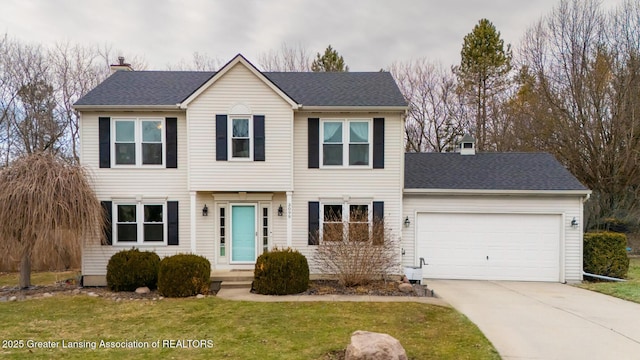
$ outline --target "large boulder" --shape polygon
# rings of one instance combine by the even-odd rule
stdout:
[[[351,342],[346,350],[345,356],[345,360],[408,360],[406,352],[398,340],[387,334],[364,331],[358,330],[353,333],[351,337]]]

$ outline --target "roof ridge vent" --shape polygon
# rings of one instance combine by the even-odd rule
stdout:
[[[475,139],[470,134],[466,133],[460,141],[459,145],[460,149],[460,154],[463,155],[475,155],[476,152],[475,147]]]

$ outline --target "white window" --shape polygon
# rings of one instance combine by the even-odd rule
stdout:
[[[143,165],[148,166],[156,165],[160,166],[164,165],[164,154],[165,150],[164,135],[164,119],[158,118],[122,118],[113,120],[113,132],[115,133],[112,150],[114,155],[112,160],[114,166],[123,166],[128,165],[139,166]]]
[[[249,121],[251,117],[247,116],[245,117],[230,117],[229,136],[231,140],[229,145],[230,149],[229,153],[231,154],[230,159],[239,159],[252,160],[253,148],[253,121]]]
[[[114,203],[116,217],[114,223],[113,235],[114,233],[115,244],[149,245],[154,244],[166,244],[166,203]]]
[[[323,167],[363,167],[367,168],[371,167],[372,149],[371,143],[372,133],[371,119],[323,119],[321,129],[322,148],[321,151],[321,161]]]
[[[350,203],[333,204],[327,203],[322,205],[322,227],[321,225],[323,241],[344,241],[346,238],[350,241],[368,241],[372,218],[370,215],[370,204],[348,204]]]

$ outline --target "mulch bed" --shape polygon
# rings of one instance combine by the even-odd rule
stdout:
[[[49,297],[55,295],[84,295],[111,299],[116,301],[129,300],[139,300],[143,299],[152,300],[160,300],[164,298],[155,290],[145,294],[139,294],[135,292],[114,292],[105,287],[81,287],[75,284],[62,281],[53,285],[43,286],[32,286],[27,289],[20,289],[17,287],[6,286],[0,287],[0,302],[30,299],[45,297]],[[415,284],[413,285],[414,291],[407,293],[403,292],[398,289],[398,282],[394,281],[375,281],[365,286],[347,287],[340,285],[337,280],[312,280],[308,290],[301,295],[365,295],[388,296],[431,296],[430,292],[425,290],[426,286]],[[216,295],[214,292],[208,295]]]

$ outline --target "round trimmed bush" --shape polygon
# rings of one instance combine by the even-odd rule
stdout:
[[[255,267],[253,288],[258,294],[273,295],[280,295],[295,294],[303,292],[307,290],[309,285],[309,267],[306,257],[296,251],[289,248],[281,250],[276,249],[264,253],[258,257]]]
[[[210,285],[211,266],[209,260],[201,256],[190,254],[179,254],[166,257],[160,262],[158,278],[158,289],[160,294],[167,297],[185,297],[208,293]]]
[[[593,232],[584,234],[583,251],[583,263],[584,271],[588,273],[613,277],[618,278],[625,278],[627,274],[629,266],[629,260],[626,249],[627,243],[627,239],[625,234],[612,232]]]
[[[134,291],[140,287],[148,287],[153,290],[157,287],[160,258],[155,252],[147,251],[142,252],[135,248],[128,250],[123,250],[113,255],[110,259],[107,266],[107,286],[113,291]]]

